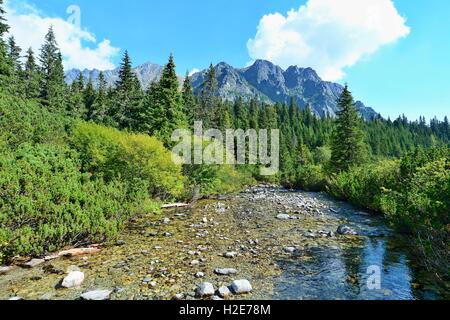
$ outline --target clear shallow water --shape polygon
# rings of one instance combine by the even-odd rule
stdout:
[[[434,276],[414,264],[414,257],[405,239],[393,233],[384,223],[382,219],[370,217],[346,204],[342,204],[340,213],[328,215],[333,218],[346,220],[348,225],[364,236],[359,244],[345,248],[320,246],[309,248],[290,258],[280,260],[279,265],[283,271],[282,275],[277,279],[273,298],[278,299],[300,300],[304,299],[311,300],[319,299],[324,300],[398,300],[431,299],[450,299],[450,294],[438,281]],[[373,269],[368,268],[377,268],[380,273],[380,289],[369,289],[368,283],[373,277]],[[338,205],[328,198],[324,198],[332,207]]]

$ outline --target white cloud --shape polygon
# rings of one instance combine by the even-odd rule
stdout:
[[[14,1],[13,5],[10,0],[6,2],[7,17],[10,28],[10,33],[13,34],[18,45],[24,50],[32,47],[36,54],[38,53],[50,26],[53,25],[56,38],[64,60],[64,67],[67,69],[74,68],[85,69],[98,69],[103,70],[115,68],[113,58],[119,53],[120,49],[112,46],[107,38],[98,43],[94,34],[75,25],[59,17],[47,17],[36,8],[30,5],[25,1],[18,2]]]
[[[325,80],[339,80],[345,75],[344,69],[353,65],[361,59],[374,53],[381,47],[394,42],[410,33],[410,28],[406,25],[406,21],[398,12],[391,0],[308,0],[306,4],[295,10],[289,11],[286,16],[279,13],[269,14],[262,17],[257,28],[257,33],[254,39],[250,39],[247,44],[249,54],[252,59],[267,59],[285,68],[292,65],[315,68]]]
[[[188,77],[190,77],[196,73],[200,72],[201,71],[197,68],[195,68],[191,70],[188,75],[190,76]]]

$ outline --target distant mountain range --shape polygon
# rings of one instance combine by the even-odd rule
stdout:
[[[254,64],[246,68],[238,69],[222,62],[215,66],[219,94],[224,100],[233,101],[240,96],[246,100],[255,98],[267,103],[289,103],[291,98],[295,98],[299,106],[304,109],[309,103],[313,112],[319,116],[329,115],[334,116],[337,111],[337,100],[343,89],[342,85],[331,82],[323,81],[312,68],[300,68],[296,66],[292,66],[285,70],[268,61],[258,59]],[[143,87],[147,88],[149,84],[160,79],[163,67],[156,64],[146,63],[134,69]],[[378,115],[374,109],[365,106],[361,101],[357,101],[356,105],[365,119],[371,119]],[[191,76],[195,94],[200,92],[204,77],[205,70]],[[118,69],[103,72],[108,85],[114,85],[118,78]],[[86,82],[91,76],[96,86],[100,70],[82,70]],[[78,77],[80,70],[72,69],[66,72],[66,82],[70,84]],[[184,77],[179,76],[180,84]]]

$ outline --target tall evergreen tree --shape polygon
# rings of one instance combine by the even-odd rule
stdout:
[[[68,100],[68,113],[72,116],[78,118],[84,118],[87,112],[84,100],[84,77],[81,71],[77,78],[71,85],[69,89]]]
[[[213,127],[217,128],[219,123],[218,114],[218,104],[219,98],[217,95],[218,86],[217,82],[215,68],[211,63],[210,66],[206,72],[204,76],[204,81],[201,88],[200,103],[200,109],[201,113],[200,116],[201,120],[203,120],[205,127]]]
[[[24,87],[24,91],[25,97],[29,99],[34,99],[39,97],[39,89],[40,91],[39,84],[40,80],[39,77],[40,73],[35,59],[33,49],[29,48],[26,55],[26,59],[24,71],[23,75]]]
[[[9,88],[9,78],[11,74],[11,66],[8,62],[7,48],[5,43],[3,39],[4,35],[9,31],[9,27],[4,16],[6,13],[3,7],[3,0],[0,0],[0,88]]]
[[[337,114],[336,128],[333,136],[332,151],[332,166],[335,171],[343,171],[347,170],[353,166],[361,164],[365,160],[366,147],[364,141],[364,137],[362,129],[362,120],[357,110],[351,93],[346,85],[338,101],[339,110]]]
[[[170,55],[169,60],[164,69],[160,81],[151,87],[150,92],[143,109],[141,120],[142,124],[141,126],[142,130],[152,135],[156,135],[168,146],[172,145],[171,138],[174,130],[187,127],[187,120],[183,110],[183,101],[182,96],[179,90],[179,83],[175,68],[176,68],[172,54]]]
[[[7,62],[10,66],[10,76],[9,85],[12,90],[16,95],[21,96],[24,94],[23,82],[22,73],[23,73],[21,59],[21,54],[22,50],[16,43],[14,36],[9,36],[7,44],[7,50],[8,62]]]
[[[197,100],[194,94],[190,78],[188,73],[187,73],[184,81],[182,91],[183,109],[187,119],[189,125],[192,126],[196,120],[200,120],[198,117],[199,112],[198,107]]]
[[[89,120],[93,120],[95,112],[94,105],[94,104],[96,100],[96,94],[97,94],[95,90],[92,77],[90,77],[87,84],[85,90],[84,88],[83,97],[84,103],[86,110],[86,119]]]
[[[13,67],[13,68],[16,72],[22,70],[22,65],[20,60],[21,58],[21,54],[22,50],[21,49],[16,43],[14,36],[10,36],[8,39],[8,56]]]
[[[64,94],[65,94],[66,86],[64,78],[64,69],[62,63],[62,56],[60,51],[58,48],[54,32],[51,26],[45,38],[45,41],[41,49],[40,57],[39,58],[41,66],[41,92],[40,97],[44,106],[46,106],[56,111],[64,111],[65,107]]]
[[[97,123],[103,123],[108,125],[112,124],[112,120],[109,119],[108,114],[108,106],[109,98],[107,85],[104,74],[104,73],[100,71],[98,79],[98,87],[96,97],[95,95],[95,100],[92,107],[92,111],[91,120]]]
[[[141,85],[135,73],[132,68],[131,60],[127,50],[125,51],[119,71],[119,78],[116,83],[116,87],[114,91],[114,97],[112,102],[111,115],[119,128],[124,129],[136,130],[138,126],[141,111],[143,96]]]

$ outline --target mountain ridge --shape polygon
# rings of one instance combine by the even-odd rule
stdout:
[[[215,68],[218,85],[218,95],[228,101],[235,101],[239,96],[245,100],[256,99],[269,104],[282,103],[289,103],[293,97],[301,109],[309,105],[313,113],[319,116],[335,116],[338,110],[337,101],[344,87],[337,83],[322,80],[315,70],[309,67],[303,68],[296,66],[291,66],[285,70],[269,61],[265,60],[257,60],[251,65],[244,68],[235,68],[225,62],[218,63]],[[133,69],[145,90],[151,83],[159,80],[162,74],[163,66],[148,62]],[[66,82],[70,85],[77,77],[82,72],[86,82],[91,76],[96,86],[98,81],[99,70],[84,70],[72,69],[66,72]],[[190,76],[195,94],[199,94],[204,80],[205,69]],[[370,107],[365,106],[363,102],[356,100],[356,106],[366,120],[372,119],[379,114]],[[107,84],[113,86],[118,79],[118,67],[117,69],[104,71]],[[179,76],[180,85],[185,78]]]

